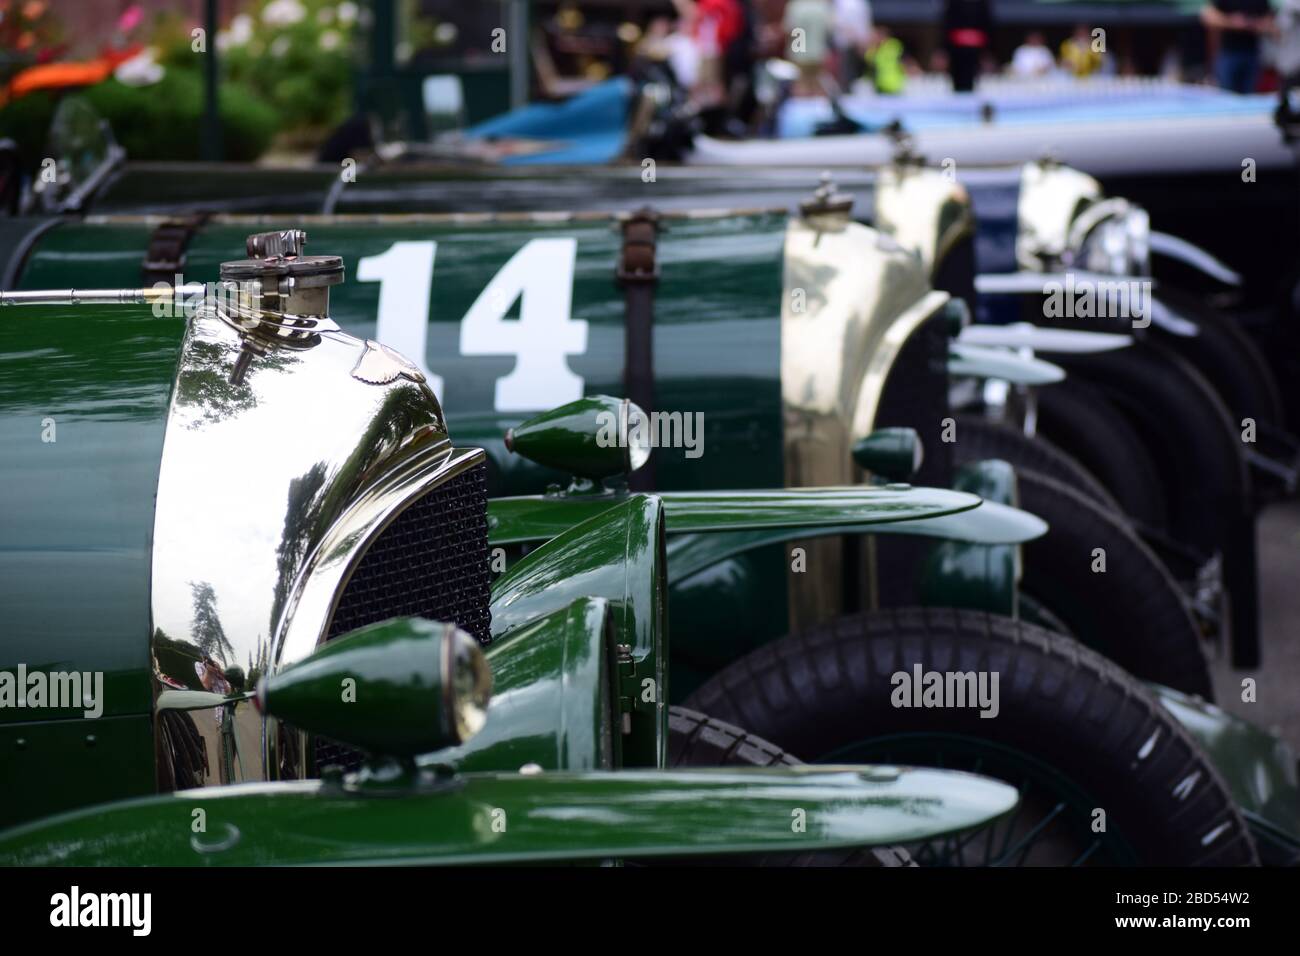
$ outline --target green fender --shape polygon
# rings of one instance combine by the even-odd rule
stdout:
[[[740,602],[736,612],[753,615],[777,584],[754,574],[749,555],[767,546],[831,535],[856,534],[904,534],[993,544],[1016,543],[1041,536],[1048,526],[1036,516],[960,492],[893,485],[750,492],[683,492],[658,495],[669,534],[666,553],[667,577],[675,607],[689,601],[692,613],[675,618],[686,636],[675,669],[678,696],[687,692],[719,665],[743,654],[765,638],[749,628],[734,629],[701,621],[696,615],[702,606],[681,589],[696,586],[704,606],[716,611],[728,602]],[[494,499],[489,502],[489,538],[496,548],[550,539],[579,522],[607,512],[630,499],[624,494],[610,492],[597,495],[556,495]],[[572,581],[563,574],[555,574],[556,602],[577,597]],[[494,611],[494,627],[509,624]],[[639,684],[629,688],[639,706]],[[997,554],[997,548],[983,548],[979,553]],[[938,578],[950,581],[956,572]]]
[[[1229,786],[1235,800],[1250,826],[1265,863],[1292,864],[1300,850],[1300,784],[1295,753],[1287,743],[1250,723],[1198,698],[1158,685],[1150,685],[1162,704],[1201,745]]]
[[[976,508],[939,517],[889,522],[872,525],[869,530],[872,535],[886,534],[936,538],[982,545],[1016,544],[1041,536],[1046,530],[1046,523],[1030,513],[986,500]],[[840,525],[764,528],[739,531],[672,535],[668,540],[669,584],[674,585],[728,558],[773,544],[819,537],[864,533],[862,524],[845,524]]]
[[[292,865],[501,864],[745,853],[802,852],[926,839],[984,824],[1013,809],[1018,798],[1013,787],[966,773],[916,769],[808,766],[776,770],[747,768],[723,771],[625,771],[614,773],[466,774],[379,796],[354,794],[335,783],[317,781],[226,786],[129,801],[75,812],[0,834],[0,866],[99,865]],[[203,810],[206,832],[192,831],[198,810]]]
[[[583,598],[534,622],[514,628],[484,649],[493,673],[493,694],[483,729],[467,742],[420,758],[421,766],[452,765],[466,771],[516,768],[532,763],[546,770],[587,771],[619,767],[622,741],[614,717],[610,668],[614,651],[611,645],[610,604],[603,598]]]
[[[1024,356],[1004,349],[975,346],[952,341],[948,347],[948,371],[950,376],[1003,380],[1012,384],[1037,386],[1062,382],[1066,377],[1066,372],[1061,367],[1038,358]]]
[[[708,492],[662,493],[668,538],[668,583],[677,583],[726,559],[767,545],[824,536],[863,533],[921,536],[985,545],[1014,545],[1039,537],[1047,531],[1046,522],[1027,512],[960,492],[927,488],[854,486],[841,488],[719,493]],[[497,546],[550,539],[581,521],[608,510],[627,497],[612,493],[592,496],[539,496],[494,499],[488,503],[490,541]]]
[[[1018,543],[1038,537],[1046,531],[1046,524],[1034,516],[1010,507],[984,509],[979,498],[964,491],[891,485],[764,491],[707,492],[665,492],[658,495],[663,504],[667,532],[671,535],[710,533],[763,532],[765,543],[811,536],[858,532],[914,534],[993,543]],[[488,502],[489,538],[495,546],[547,540],[627,499],[627,495],[613,492],[599,495],[561,495],[500,498]]]
[[[494,583],[491,604],[494,640],[507,640],[517,628],[565,608],[583,596],[608,599],[613,645],[627,647],[618,662],[617,704],[628,721],[623,738],[623,759],[629,766],[662,767],[666,758],[668,662],[666,646],[666,563],[664,555],[663,507],[659,497],[636,495],[620,499],[553,538],[517,561]]]
[[[923,603],[939,606],[971,608],[1014,617],[1018,615],[1018,587],[1022,568],[1020,543],[1045,533],[1047,524],[1036,518],[1041,529],[1039,533],[1015,542],[966,542],[954,540],[945,541],[936,547],[927,560],[922,579],[921,596]],[[957,470],[954,482],[955,488],[978,495],[986,501],[986,506],[995,503],[1003,507],[1014,506],[1018,500],[1015,474],[1011,464],[999,459],[968,463]],[[1008,508],[1018,514],[1026,514],[1013,508]]]

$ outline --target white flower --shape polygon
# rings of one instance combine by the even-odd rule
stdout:
[[[341,37],[335,30],[327,30],[320,35],[319,40],[319,45],[322,50],[331,51],[338,48],[341,42]]]
[[[273,0],[263,8],[261,16],[263,22],[268,25],[277,26],[289,26],[299,22],[306,16],[306,8],[297,0]]]
[[[165,70],[155,60],[156,51],[151,47],[147,47],[134,57],[120,63],[114,71],[115,78],[125,85],[139,87],[155,84],[163,78]]]
[[[358,5],[350,0],[344,0],[344,2],[340,3],[337,9],[338,18],[341,23],[349,24],[356,20],[358,13]]]
[[[291,43],[289,36],[279,36],[270,45],[269,52],[276,57],[283,57],[289,50]]]
[[[240,14],[231,19],[228,31],[230,44],[241,45],[247,42],[253,37],[254,25],[252,17],[246,14]]]
[[[458,29],[456,25],[447,21],[442,21],[435,28],[434,34],[436,42],[440,45],[449,45],[455,42],[458,35]]]

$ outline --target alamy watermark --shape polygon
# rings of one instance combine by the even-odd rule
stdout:
[[[95,719],[103,714],[103,672],[73,672],[28,670],[25,664],[19,663],[15,671],[0,670],[0,709],[14,708],[19,709],[82,709],[84,718]]]
[[[151,892],[111,893],[81,892],[79,886],[73,884],[68,893],[56,893],[50,897],[51,912],[49,918],[51,926],[63,928],[92,927],[130,927],[134,936],[149,936],[151,931]]]
[[[1131,320],[1133,328],[1144,328],[1150,325],[1152,318],[1152,282],[1147,279],[1108,279],[1076,278],[1074,273],[1066,272],[1065,281],[1051,280],[1044,284],[1043,314],[1047,318],[1118,318]]]
[[[621,427],[622,414],[611,411],[602,411],[597,414],[598,431],[596,438],[598,446],[603,448],[616,447],[683,448],[687,459],[700,459],[704,450],[703,412],[652,412],[647,415],[632,414],[627,417],[626,428]]]
[[[154,283],[153,289],[163,294],[170,289],[175,291],[173,295],[163,295],[153,300],[151,307],[155,318],[192,318],[202,309],[218,309],[224,312],[238,311],[239,291],[236,285],[210,282],[204,283],[185,283],[181,274],[176,274],[173,283],[162,281]]]
[[[891,677],[891,705],[897,708],[979,708],[981,718],[995,718],[999,712],[999,672],[955,672],[925,671],[918,662],[910,671],[897,671]]]

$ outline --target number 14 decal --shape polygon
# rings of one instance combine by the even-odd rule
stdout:
[[[570,317],[577,245],[574,238],[531,239],[509,260],[482,291],[461,321],[459,348],[462,355],[514,355],[516,368],[496,381],[494,405],[496,411],[536,411],[581,398],[584,381],[568,367],[567,356],[583,354],[587,346],[588,322]],[[425,366],[436,241],[398,241],[382,254],[362,258],[358,264],[357,280],[380,282],[376,339],[418,363],[434,391],[442,400],[444,380]],[[518,299],[521,303],[518,320],[504,318]]]

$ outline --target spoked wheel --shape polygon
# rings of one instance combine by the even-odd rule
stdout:
[[[983,828],[906,845],[905,849],[918,865],[930,867],[973,866],[1135,866],[1142,861],[1122,834],[1092,831],[1093,805],[1087,794],[1050,767],[1030,755],[988,741],[962,735],[912,733],[879,738],[824,757],[827,762],[890,764],[964,770],[1015,783],[1021,802],[1011,814]]]
[[[686,704],[744,725],[774,744],[816,763],[871,759],[976,771],[1021,788],[1023,800],[1019,813],[981,831],[912,848],[924,859],[954,863],[1048,864],[1251,865],[1258,863],[1254,843],[1224,781],[1196,743],[1144,685],[1110,661],[1069,638],[1022,622],[973,611],[916,608],[855,614],[773,642],[727,666],[692,694]],[[987,693],[979,704],[941,697],[933,706],[901,690],[929,674],[984,677]]]
[[[784,767],[802,765],[804,762],[771,743],[728,723],[684,707],[671,706],[669,717],[668,767],[687,767]],[[903,847],[883,846],[868,848],[854,848],[802,854],[771,854],[758,858],[734,858],[706,862],[750,864],[764,866],[820,866],[905,867],[917,865]]]

